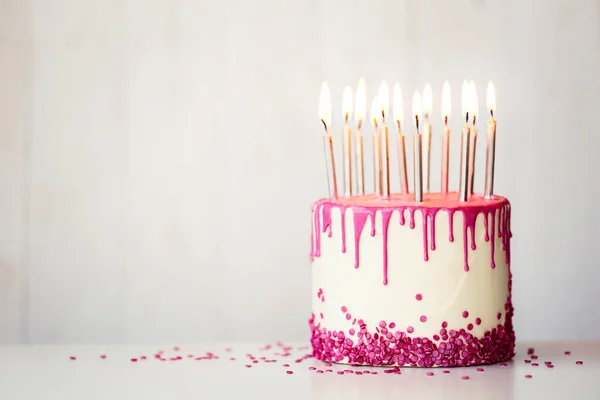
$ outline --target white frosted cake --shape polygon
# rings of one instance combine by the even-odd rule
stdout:
[[[342,197],[336,200],[322,199],[313,204],[311,245],[313,313],[310,322],[314,357],[324,361],[364,365],[387,366],[443,367],[488,364],[507,360],[513,356],[515,339],[512,323],[510,256],[510,203],[504,197],[495,196],[489,200],[475,194],[468,202],[458,202],[456,193],[447,195],[427,193],[423,202],[417,203],[401,195],[384,198],[375,195]]]

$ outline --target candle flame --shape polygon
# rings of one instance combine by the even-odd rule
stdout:
[[[442,112],[442,117],[444,121],[445,121],[450,118],[451,110],[451,97],[450,86],[448,81],[445,81],[442,92],[442,106],[441,104]]]
[[[389,89],[387,84],[384,80],[382,82],[379,89],[378,95],[377,95],[381,111],[382,116],[382,120],[385,121],[386,117],[388,117],[389,103]]]
[[[470,106],[470,113],[473,119],[474,122],[479,115],[479,107],[477,93],[475,82],[471,80],[469,84],[470,88],[471,95],[470,98],[471,105]]]
[[[470,111],[471,104],[470,93],[470,88],[469,83],[465,80],[464,79],[462,86],[461,102],[462,106],[462,112],[463,120],[467,118]]]
[[[327,82],[323,82],[321,88],[319,104],[319,117],[323,123],[328,129],[331,124],[331,97],[329,89]]]
[[[421,118],[422,106],[422,102],[421,97],[418,91],[415,91],[413,96],[412,107],[412,116],[414,117],[416,126],[418,132],[418,122]]]
[[[399,122],[401,126],[403,122],[404,113],[403,115],[403,109],[402,92],[399,83],[395,83],[393,90],[394,101],[393,102],[393,117],[394,121]]]
[[[355,123],[360,126],[366,117],[366,95],[365,80],[360,77],[357,87],[355,99]]]
[[[382,118],[381,111],[381,107],[380,102],[377,96],[375,96],[372,102],[370,117],[372,124],[376,127],[378,126]]]
[[[342,116],[346,121],[349,120],[352,114],[352,107],[353,103],[352,98],[352,92],[350,87],[346,86],[344,90],[343,96],[342,109]]]
[[[424,88],[422,99],[423,105],[422,112],[426,115],[430,114],[432,111],[433,104],[432,93],[432,89],[431,84],[427,83]]]
[[[493,119],[493,114],[495,113],[496,107],[496,97],[494,85],[491,81],[488,83],[487,92],[487,107],[491,114]]]

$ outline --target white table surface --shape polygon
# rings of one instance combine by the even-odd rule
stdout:
[[[402,368],[400,375],[384,373],[384,368],[362,368],[338,365],[327,367],[321,362],[308,358],[297,364],[295,360],[308,353],[307,344],[292,344],[294,349],[288,357],[274,354],[283,352],[275,345],[269,350],[259,350],[265,344],[247,344],[181,345],[178,352],[170,346],[0,346],[0,399],[113,399],[234,399],[238,398],[259,399],[392,399],[543,399],[600,399],[600,342],[564,342],[560,343],[525,343],[518,345],[516,358],[505,366],[486,366],[482,373],[473,368],[451,368],[449,374],[443,374],[441,369]],[[540,365],[536,367],[526,363],[528,347],[534,347]],[[378,375],[347,373],[339,376],[336,371],[349,369],[355,371],[377,371]],[[162,349],[166,358],[181,356],[181,360],[159,361],[153,355]],[[207,351],[214,353],[219,359],[194,359],[204,356]],[[147,360],[132,362],[130,358],[146,356]],[[247,354],[253,354],[259,363],[252,363]],[[311,366],[325,371],[329,369],[333,371],[318,374]],[[260,357],[278,360],[266,364]],[[555,367],[547,368],[544,361],[551,361]],[[470,376],[469,381],[460,378],[466,375]],[[435,376],[427,376],[426,372],[433,372]],[[576,365],[577,360],[583,361],[583,365]],[[290,364],[289,368],[283,367],[284,362]],[[294,374],[286,374],[286,370],[292,370]],[[99,358],[104,353],[107,359]]]

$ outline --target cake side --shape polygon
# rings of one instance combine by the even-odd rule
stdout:
[[[313,281],[313,314],[310,320],[314,356],[325,361],[370,365],[461,366],[491,363],[512,358],[514,351],[514,336],[512,324],[510,257],[510,202],[498,196],[493,200],[477,200],[461,203],[444,200],[416,204],[408,201],[372,201],[368,199],[349,199],[333,202],[323,199],[313,206],[311,250]]]

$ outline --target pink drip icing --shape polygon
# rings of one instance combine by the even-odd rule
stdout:
[[[393,210],[382,210],[382,223],[383,245],[383,284],[387,286],[388,280],[388,229],[390,220]]]
[[[359,268],[359,250],[360,238],[369,213],[363,210],[359,209],[354,209],[353,219],[354,219],[354,235],[355,251],[355,268]]]
[[[502,241],[502,246],[506,253],[506,262],[510,265],[510,239],[512,235],[510,228],[510,205],[506,199],[498,198],[492,201],[475,200],[466,204],[448,201],[431,204],[418,205],[405,201],[393,201],[377,204],[369,204],[368,198],[355,197],[345,198],[345,202],[335,202],[325,199],[316,202],[313,208],[313,226],[311,232],[311,260],[321,255],[321,234],[327,231],[330,238],[332,234],[331,212],[333,208],[339,208],[341,216],[342,242],[342,252],[346,251],[345,213],[347,208],[351,207],[353,211],[355,256],[355,269],[359,266],[359,258],[360,239],[367,217],[371,218],[371,236],[375,236],[375,216],[378,210],[382,216],[383,254],[383,282],[385,286],[388,281],[388,229],[392,213],[397,210],[400,214],[400,224],[405,225],[405,211],[409,210],[410,216],[409,228],[415,229],[415,211],[419,210],[422,215],[424,260],[429,260],[429,250],[435,251],[435,218],[438,211],[444,209],[449,215],[449,241],[454,242],[453,227],[453,217],[456,210],[463,212],[463,232],[464,270],[469,271],[468,259],[469,249],[476,250],[475,235],[476,220],[480,213],[484,215],[485,240],[490,242],[490,259],[491,268],[495,268],[495,237],[496,211],[498,211],[498,236]],[[489,227],[489,219],[491,215],[492,221]],[[471,242],[469,247],[469,238]]]
[[[342,250],[341,248],[342,253],[346,253],[346,239],[345,218],[345,214],[347,207],[343,206],[340,206],[341,218],[341,224],[342,244]]]

